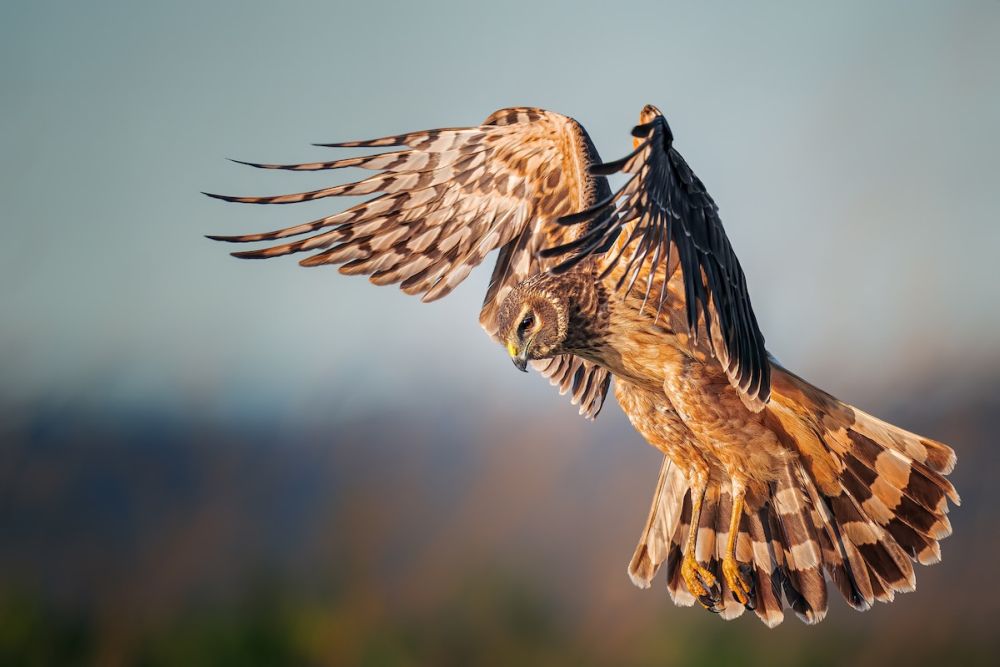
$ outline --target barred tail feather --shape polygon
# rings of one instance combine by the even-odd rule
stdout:
[[[784,590],[789,604],[801,619],[810,624],[821,622],[827,611],[827,594],[823,571],[823,561],[816,529],[811,516],[811,507],[797,463],[787,465],[780,478],[773,484],[771,499],[771,517],[775,534],[779,536],[784,558]]]
[[[669,557],[671,548],[675,546],[672,541],[682,520],[684,501],[687,496],[688,486],[684,474],[664,455],[649,515],[645,526],[628,569],[629,576],[634,584],[641,588],[649,588],[654,577],[661,564]],[[688,506],[688,518],[691,510]]]
[[[720,599],[715,609],[724,620],[731,620],[742,615],[745,608],[736,598],[723,575],[722,564],[728,542],[730,520],[733,508],[733,500],[731,492],[728,486],[722,486],[718,492],[718,502],[714,526],[715,540],[715,549],[709,568],[717,579],[717,584],[720,588]]]
[[[939,541],[950,534],[949,502],[959,504],[959,494],[945,477],[954,467],[956,458],[951,448],[888,424],[838,401],[774,364],[771,401],[766,411],[767,422],[786,446],[800,455],[790,460],[755,506],[748,502],[739,523],[735,555],[752,587],[750,609],[770,628],[782,623],[786,606],[808,624],[822,621],[828,608],[827,579],[852,607],[863,612],[877,602],[892,602],[896,593],[915,590],[914,563],[931,564],[941,559]],[[646,526],[628,570],[635,585],[647,588],[662,563],[666,563],[667,588],[675,604],[689,606],[696,602],[679,574],[683,551],[690,527],[691,499],[686,479],[677,468],[665,459]],[[734,601],[720,570],[728,535],[732,498],[728,485],[713,484],[706,490],[697,538],[697,561],[716,575],[722,594],[712,609],[727,619],[741,615],[743,607]]]
[[[692,509],[691,496],[690,492],[686,492],[682,500],[680,519],[674,532],[668,552],[667,568],[666,575],[668,592],[674,604],[685,607],[694,605],[696,598],[688,591],[680,573],[680,567],[683,555],[684,545],[691,527]]]
[[[775,544],[771,537],[769,515],[771,506],[766,506],[757,511],[746,511],[744,517],[753,558],[745,561],[740,557],[740,562],[752,563],[751,571],[755,595],[754,612],[765,624],[773,628],[783,621],[782,583],[784,576],[784,569],[780,566],[779,555],[783,553],[780,547],[775,550]]]
[[[890,602],[896,593],[915,589],[914,562],[928,565],[940,559],[939,541],[951,533],[947,502],[959,503],[959,495],[944,476],[955,467],[955,454],[949,447],[888,424],[839,401],[774,364],[772,401],[768,408],[775,431],[787,446],[799,452],[798,472],[801,488],[807,495],[810,518],[826,574],[853,607],[864,611],[875,601]]]

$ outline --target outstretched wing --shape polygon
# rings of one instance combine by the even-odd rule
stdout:
[[[333,147],[401,147],[396,150],[326,162],[287,165],[244,163],[257,168],[314,171],[356,167],[379,172],[358,181],[302,193],[262,197],[210,196],[227,201],[260,204],[287,204],[335,196],[379,195],[341,212],[292,227],[258,234],[208,237],[229,242],[282,241],[274,246],[232,253],[238,258],[259,259],[304,252],[313,253],[300,261],[301,266],[340,265],[341,274],[366,274],[373,283],[382,285],[399,283],[402,290],[430,302],[449,294],[493,249],[502,249],[480,321],[489,334],[496,335],[495,312],[509,290],[521,280],[553,263],[538,256],[539,248],[571,240],[577,233],[554,223],[558,217],[592,204],[596,178],[591,176],[581,128],[573,119],[540,109],[520,108],[496,111],[481,126],[423,131],[371,140],[324,144]],[[581,413],[596,415],[605,394],[574,394],[575,402],[583,402]],[[587,374],[603,375],[603,370],[589,364]],[[549,378],[562,384],[563,376]]]
[[[759,411],[770,397],[770,367],[763,339],[751,306],[744,273],[721,224],[717,207],[700,180],[673,146],[673,136],[665,118],[655,107],[647,106],[632,133],[638,140],[636,150],[620,160],[591,167],[591,174],[604,175],[621,172],[632,175],[621,189],[586,210],[561,218],[560,223],[571,225],[587,223],[587,231],[570,242],[544,251],[545,256],[573,255],[553,270],[564,271],[587,256],[605,252],[609,240],[621,235],[616,248],[607,252],[603,277],[616,273],[618,289],[632,290],[637,281],[644,294],[641,308],[648,304],[659,314],[671,295],[667,283],[677,267],[681,268],[686,322],[695,346],[703,329],[708,346],[749,408]]]
[[[496,334],[498,308],[512,289],[532,275],[557,265],[558,260],[542,257],[542,250],[550,245],[554,238],[569,239],[579,235],[575,229],[569,232],[559,225],[549,225],[541,234],[530,228],[526,229],[500,251],[480,315],[480,323],[492,337]],[[602,408],[611,380],[611,374],[600,366],[568,354],[545,360],[532,361],[531,365],[564,395],[569,392],[572,405],[579,405],[579,413],[589,419],[595,419]],[[601,161],[596,149],[583,127],[571,119],[567,119],[571,124],[571,153],[576,157],[572,162],[572,169],[584,169]],[[610,195],[611,191],[606,177],[591,177],[584,180],[586,187],[580,199],[589,205]],[[487,119],[486,124],[506,125],[523,121],[524,114],[530,114],[538,110],[514,108],[498,111]]]

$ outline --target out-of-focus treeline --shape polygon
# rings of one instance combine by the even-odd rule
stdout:
[[[1000,468],[1000,283],[996,278],[1000,199],[1000,2],[917,0],[740,3],[589,0],[407,3],[240,0],[149,2],[99,0],[88,2],[0,2],[0,660],[0,665],[424,665],[993,664],[1000,653],[1000,524],[992,491]],[[963,497],[941,565],[918,569],[918,591],[860,615],[835,602],[826,621],[810,629],[791,616],[773,632],[750,616],[727,624],[702,609],[675,609],[661,583],[644,592],[624,574],[647,510],[660,460],[611,404],[593,425],[538,380],[518,374],[476,321],[494,263],[491,257],[452,294],[432,305],[326,268],[300,269],[293,257],[246,264],[203,235],[263,232],[329,216],[358,201],[325,199],[284,207],[248,207],[206,199],[199,191],[261,196],[325,188],[372,173],[256,171],[223,159],[292,163],[334,160],[358,154],[308,145],[479,123],[497,108],[530,104],[573,116],[585,126],[605,160],[627,154],[640,109],[648,102],[665,110],[680,150],[712,194],[744,271],[767,346],[791,368],[860,408],[955,446],[960,458],[953,479]]]
[[[991,496],[998,459],[994,436],[1000,426],[1000,382],[939,394],[922,387],[893,397],[879,414],[957,447],[960,463],[954,475],[964,504],[952,513],[955,534],[945,542],[943,563],[918,570],[918,591],[861,615],[836,601],[823,624],[809,629],[789,614],[781,627],[771,632],[750,615],[728,624],[700,609],[675,609],[661,583],[644,592],[630,585],[624,570],[647,509],[659,459],[612,406],[593,424],[548,404],[529,414],[516,414],[477,399],[441,407],[434,413],[367,413],[351,418],[294,420],[262,413],[250,419],[191,417],[170,410],[102,410],[59,399],[4,405],[0,489],[0,665],[203,665],[372,665],[565,664],[569,665],[856,664],[991,664],[1000,645],[999,534]]]

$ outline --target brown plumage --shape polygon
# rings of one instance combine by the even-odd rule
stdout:
[[[303,224],[266,233],[208,237],[215,240],[239,243],[303,238],[260,249],[233,253],[237,258],[258,259],[305,252],[314,253],[299,262],[302,266],[340,265],[341,274],[366,274],[375,285],[399,284],[402,290],[430,302],[447,295],[493,250],[500,249],[479,321],[490,336],[496,336],[496,309],[513,287],[529,276],[554,266],[559,260],[541,257],[541,249],[574,240],[582,232],[556,224],[557,218],[595,203],[610,194],[606,179],[592,177],[587,169],[600,159],[581,125],[562,115],[534,108],[510,108],[494,112],[478,127],[429,130],[365,141],[322,144],[331,147],[403,147],[379,154],[324,162],[284,165],[242,162],[263,169],[314,171],[353,167],[380,171],[374,176],[347,184],[304,193],[267,197],[210,196],[227,201],[260,204],[286,204],[332,197],[382,193],[344,211]],[[572,401],[588,419],[597,417],[610,384],[610,374],[592,363],[568,356],[531,364],[563,392],[572,391]]]
[[[835,399],[782,368],[767,353],[750,302],[744,274],[723,229],[715,203],[674,146],[668,122],[655,107],[646,106],[633,133],[636,149],[622,160],[602,165],[583,128],[572,119],[536,108],[498,110],[479,127],[428,131],[333,146],[406,146],[401,150],[322,163],[253,166],[301,170],[358,167],[381,170],[369,179],[303,194],[256,198],[218,197],[250,203],[288,203],[332,196],[383,193],[373,199],[317,221],[265,234],[215,238],[230,241],[269,241],[310,234],[301,240],[235,255],[254,259],[314,250],[302,265],[341,264],[341,273],[366,273],[375,284],[399,283],[403,290],[430,300],[446,295],[493,249],[501,249],[480,318],[485,330],[505,345],[519,369],[531,363],[594,418],[614,375],[616,398],[640,435],[665,454],[650,513],[628,570],[633,582],[646,588],[664,563],[668,593],[678,605],[700,603],[728,620],[751,608],[769,627],[781,622],[788,607],[809,624],[822,620],[828,608],[827,580],[858,610],[915,588],[913,563],[930,564],[940,559],[939,541],[949,534],[948,501],[958,503],[958,494],[945,477],[956,463],[952,449],[881,421]],[[631,175],[623,188],[612,194],[604,177],[619,170]]]

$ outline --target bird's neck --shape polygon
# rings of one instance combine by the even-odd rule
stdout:
[[[568,352],[579,353],[594,352],[602,346],[607,329],[609,315],[603,286],[584,270],[567,272],[564,276],[566,282],[563,292],[568,295],[569,319],[564,347]]]

